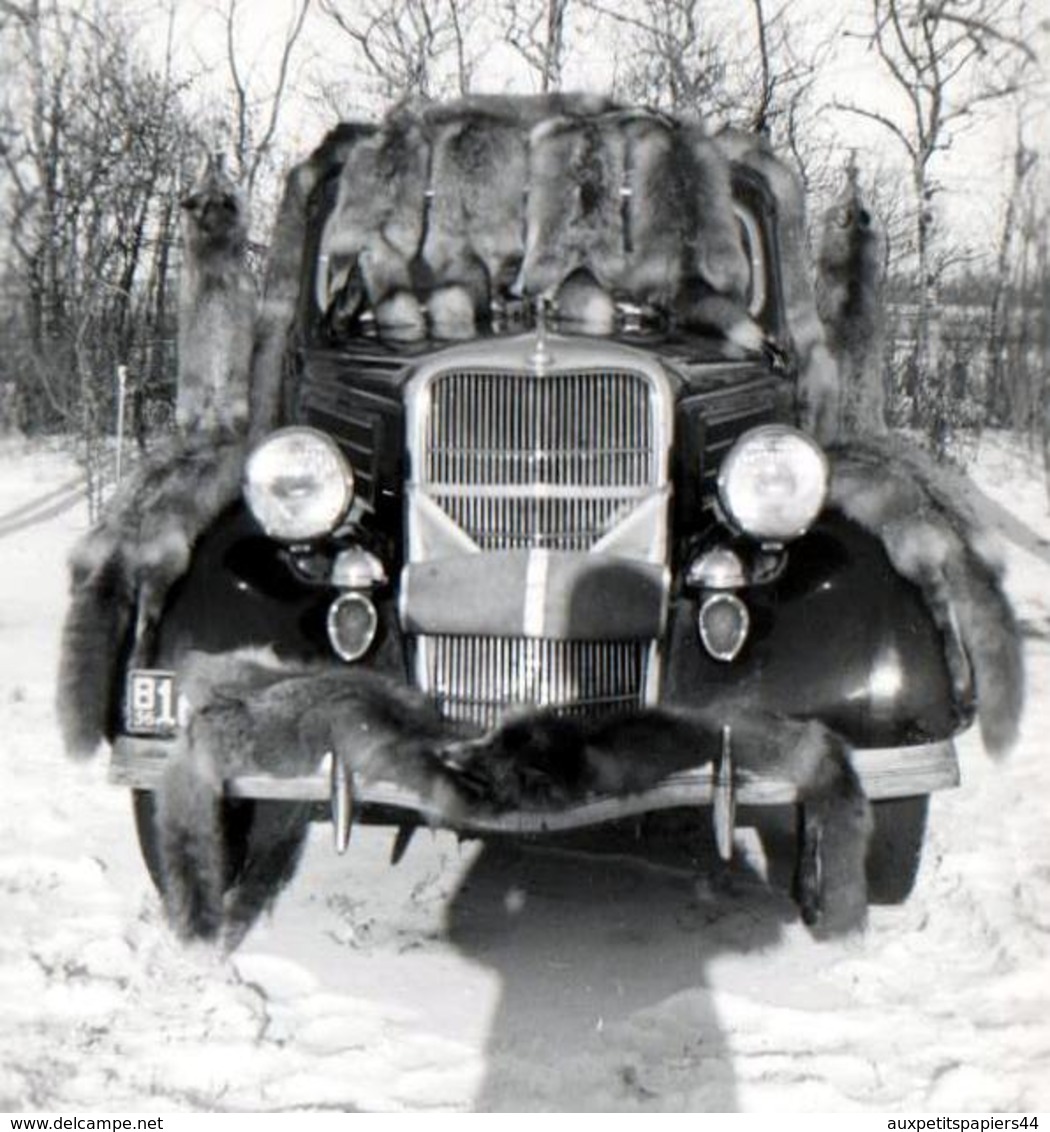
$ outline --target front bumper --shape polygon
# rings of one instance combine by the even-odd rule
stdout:
[[[669,774],[665,779],[634,793],[589,797],[556,809],[520,809],[508,812],[461,814],[450,820],[448,813],[428,798],[395,781],[371,781],[352,784],[352,805],[356,816],[379,810],[391,824],[417,823],[469,833],[533,834],[562,832],[638,816],[655,811],[716,805],[726,785],[717,764],[711,764]],[[954,742],[946,740],[903,747],[852,750],[848,756],[866,796],[873,801],[926,794],[960,784]],[[339,807],[339,774],[333,756],[312,774],[284,777],[268,774],[239,774],[224,781],[226,797],[332,805],[334,815]],[[177,753],[180,742],[119,736],[114,741],[108,777],[113,784],[153,791],[160,786],[168,760]],[[743,806],[774,806],[798,802],[800,789],[771,763],[768,773],[733,775],[729,787],[735,804]]]

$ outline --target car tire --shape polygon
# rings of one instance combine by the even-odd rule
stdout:
[[[866,867],[869,904],[894,905],[903,903],[913,891],[920,867],[929,807],[929,795],[922,795],[897,799],[872,802],[873,827],[867,855]]]

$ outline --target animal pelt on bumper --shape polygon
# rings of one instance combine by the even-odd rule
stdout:
[[[722,725],[731,724],[737,770],[741,775],[768,772],[771,765],[797,786],[807,814],[807,831],[801,853],[798,892],[805,920],[824,932],[836,932],[861,925],[866,909],[864,862],[869,821],[868,806],[842,742],[822,726],[730,710],[698,712],[647,710],[603,721],[574,721],[544,711],[513,719],[480,738],[441,718],[427,698],[393,680],[364,670],[269,670],[233,656],[194,658],[182,680],[189,699],[197,704],[186,742],[169,766],[158,800],[168,912],[181,935],[216,935],[223,918],[222,863],[223,841],[209,817],[221,795],[223,780],[238,774],[265,771],[281,777],[314,772],[327,751],[342,758],[359,786],[387,781],[413,793],[434,823],[464,829],[471,818],[520,810],[550,812],[592,799],[638,793],[683,770],[711,764],[720,750]]]
[[[171,586],[188,569],[192,548],[201,534],[240,493],[246,447],[242,434],[231,432],[203,432],[175,439],[148,457],[114,497],[101,521],[76,544],[70,557],[71,599],[62,631],[57,698],[60,725],[67,752],[78,757],[90,756],[111,731],[116,676],[131,630],[144,651]]]
[[[1020,631],[1001,583],[1001,570],[989,539],[967,501],[967,480],[937,463],[921,449],[902,438],[868,437],[828,450],[831,469],[829,504],[880,539],[895,570],[920,588],[931,614],[945,636],[947,660],[956,682],[965,685],[971,672],[983,740],[990,754],[1005,753],[1016,741],[1024,697],[1024,673]],[[957,639],[966,654],[962,659],[951,645]]]

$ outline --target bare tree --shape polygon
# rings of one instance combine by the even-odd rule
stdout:
[[[57,427],[78,432],[88,472],[96,471],[101,438],[112,420],[114,371],[126,364],[136,376],[149,371],[143,362],[171,330],[167,299],[172,206],[178,169],[192,135],[168,66],[159,72],[136,53],[130,27],[103,9],[89,14],[55,0],[27,0],[16,14],[6,8],[3,49],[15,81],[6,87],[0,114],[0,158],[8,178],[3,217],[7,243],[5,291],[18,302],[4,321],[0,366],[18,386],[24,424],[30,428]]]
[[[513,47],[538,77],[540,90],[544,93],[561,90],[568,42],[566,23],[572,0],[504,0],[503,7],[506,42]]]
[[[302,34],[311,0],[298,0],[286,27],[272,82],[264,92],[253,88],[252,74],[244,68],[238,48],[238,18],[241,0],[224,0],[223,17],[227,67],[233,98],[232,144],[238,179],[250,198],[254,195],[261,168],[271,153],[289,82],[293,52]]]
[[[942,187],[935,173],[935,158],[951,145],[952,132],[971,119],[979,107],[1018,91],[1035,56],[1015,22],[1021,7],[1015,0],[870,0],[871,28],[860,34],[877,58],[891,85],[902,98],[904,109],[898,116],[883,107],[850,100],[837,100],[837,109],[875,123],[902,148],[908,162],[915,213],[914,235],[917,309],[913,388],[917,402],[925,401],[927,422],[937,438],[941,435],[945,419],[944,388],[937,380],[939,356],[937,298],[945,263],[937,254],[936,199]]]
[[[411,94],[430,99],[454,93],[464,95],[471,90],[476,61],[470,47],[471,31],[477,16],[475,0],[365,0],[361,3],[342,0],[320,0],[320,8],[332,22],[354,45],[364,70],[376,86],[375,93],[385,102]]]
[[[1037,153],[1025,142],[1023,118],[1018,114],[1016,140],[1011,180],[1005,204],[997,256],[988,308],[986,403],[993,420],[1006,421],[1012,416],[1016,425],[1016,408],[1005,366],[1006,345],[1009,332],[1008,301],[1013,262],[1019,237],[1024,239],[1024,190],[1029,177],[1036,165]],[[1026,249],[1022,248],[1021,262],[1027,261]]]
[[[582,4],[620,32],[629,44],[627,66],[616,82],[622,94],[633,101],[663,108],[675,113],[690,113],[706,117],[721,115],[731,105],[731,96],[726,88],[727,63],[719,38],[705,21],[705,4],[700,0],[579,0]]]

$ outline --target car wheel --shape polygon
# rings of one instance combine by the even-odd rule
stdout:
[[[866,865],[869,904],[893,905],[903,903],[912,892],[919,872],[928,814],[929,795],[872,802],[873,825]]]

